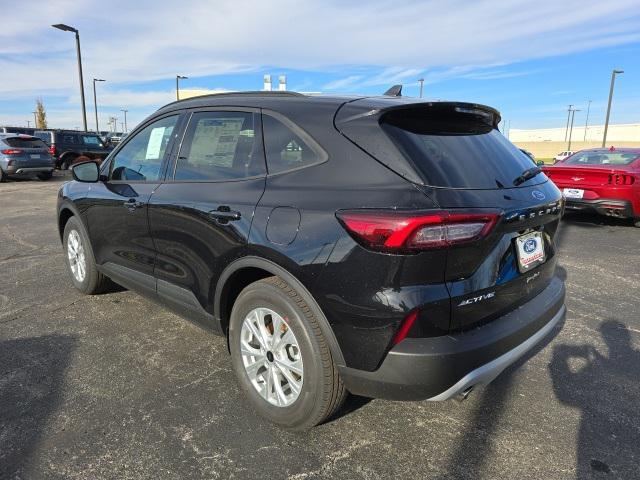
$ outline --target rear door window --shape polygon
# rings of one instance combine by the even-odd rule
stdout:
[[[63,137],[63,143],[68,144],[77,144],[78,142],[77,136],[73,134],[64,134]]]
[[[85,135],[83,136],[82,137],[83,143],[88,146],[94,147],[98,147],[102,146],[102,142],[100,140],[97,136]]]
[[[41,139],[37,138],[31,138],[11,137],[9,138],[5,138],[4,142],[11,147],[28,149],[31,148],[39,148],[46,149],[47,147],[45,143]]]
[[[575,154],[567,159],[563,164],[580,165],[628,165],[640,157],[640,155],[636,153],[614,152],[606,152],[602,151],[598,152],[590,152],[588,151]]]
[[[264,142],[269,174],[275,174],[316,164],[326,160],[326,155],[320,148],[309,136],[292,125],[288,126],[282,121],[269,115],[263,115]]]
[[[260,119],[252,112],[214,111],[194,113],[191,117],[175,167],[174,180],[193,181],[215,181],[236,180],[265,174],[264,158],[259,140],[260,131],[255,121]]]
[[[531,168],[531,162],[529,158],[521,154],[518,148],[503,136],[480,111],[455,108],[448,105],[443,107],[413,108],[393,110],[381,117],[380,126],[423,179],[425,184],[436,187],[475,189],[509,188],[514,186],[513,181],[527,169]],[[539,175],[521,185],[523,186],[536,184],[546,180],[545,175]]]

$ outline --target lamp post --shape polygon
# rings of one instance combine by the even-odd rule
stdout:
[[[571,114],[571,109],[572,111],[573,104],[570,104],[568,107],[568,113],[567,122],[565,130],[565,142],[567,139],[568,130],[569,126],[569,122]]]
[[[583,141],[587,142],[586,141],[587,132],[589,116],[590,110],[590,106],[592,102],[592,100],[589,100],[588,102],[588,106],[586,115],[585,128]]]
[[[624,73],[624,70],[615,70],[615,68],[612,72],[611,77],[610,90],[609,94],[607,111],[604,129],[603,139],[602,144],[602,148],[605,147],[609,121],[613,94],[614,90],[615,79],[615,75]]]
[[[37,116],[37,112],[35,111],[32,112],[34,116],[34,124],[35,128],[38,128]]]
[[[176,100],[179,100],[179,80],[182,79],[188,79],[188,76],[176,75]]]
[[[96,90],[96,82],[105,82],[105,80],[103,79],[99,79],[93,78],[93,83],[94,103],[95,112],[96,128],[96,132],[99,136],[100,130],[99,132],[98,115],[97,103]]]
[[[127,114],[128,110],[126,109],[122,109],[119,111],[122,111],[124,115],[124,132],[122,133],[127,133],[128,129],[127,128]]]
[[[51,27],[64,31],[71,32],[75,33],[77,56],[78,70],[79,74],[80,86],[80,90],[84,131],[88,131],[87,126],[86,111],[82,69],[81,56],[80,44],[79,31],[73,27],[63,24],[56,24]]]
[[[568,145],[567,150],[570,151],[571,147],[572,132],[574,121],[575,112],[582,111],[578,109],[573,109],[570,111],[571,115],[571,123],[569,131]]]
[[[419,98],[422,98],[423,96],[423,90],[424,78],[421,78],[417,80],[420,83]]]

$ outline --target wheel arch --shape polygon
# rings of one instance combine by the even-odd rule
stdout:
[[[248,256],[236,260],[225,268],[217,282],[214,297],[214,316],[219,320],[222,331],[227,337],[228,328],[231,310],[239,293],[248,285],[260,279],[272,276],[277,276],[281,278],[294,288],[312,310],[317,320],[322,332],[328,343],[336,366],[344,366],[345,362],[340,346],[330,325],[320,307],[306,287],[290,271],[271,261],[257,256]]]

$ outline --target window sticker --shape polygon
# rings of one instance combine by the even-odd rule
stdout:
[[[199,120],[195,131],[189,156],[189,162],[195,165],[211,165],[219,167],[232,167],[239,136],[243,127],[244,118],[208,119]]]
[[[157,127],[153,128],[150,134],[145,157],[146,160],[157,160],[159,159],[165,131],[167,127]]]

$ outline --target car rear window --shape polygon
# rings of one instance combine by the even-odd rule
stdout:
[[[31,137],[24,138],[20,137],[10,137],[4,139],[4,142],[11,147],[18,148],[47,148],[46,144],[39,138]]]
[[[481,110],[438,105],[425,108],[395,109],[381,116],[380,125],[400,151],[423,179],[425,184],[436,187],[478,189],[512,188],[514,180],[527,169],[531,168],[531,160],[492,126],[492,117]],[[526,186],[545,181],[545,175],[539,175],[521,185]]]
[[[564,164],[581,165],[628,165],[640,157],[640,153],[610,152],[580,152],[570,157],[563,162]]]

